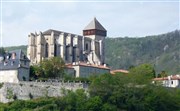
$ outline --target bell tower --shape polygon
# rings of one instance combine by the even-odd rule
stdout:
[[[98,65],[102,64],[100,65],[104,64],[105,59],[104,50],[105,43],[104,41],[107,34],[107,31],[106,30],[95,17],[84,29],[83,32],[83,36],[87,37],[91,39],[91,46],[92,60],[93,60],[95,64],[100,64]],[[84,47],[86,47],[85,45]]]
[[[107,31],[106,30],[99,22],[95,17],[84,29],[83,32],[83,36],[86,36],[97,35],[105,37],[107,35]]]

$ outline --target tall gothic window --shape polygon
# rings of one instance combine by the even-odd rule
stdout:
[[[85,48],[85,50],[88,50],[88,43],[86,43]]]
[[[76,49],[78,48],[74,47],[73,48],[72,61],[75,62],[76,62]]]
[[[57,56],[57,44],[55,42],[54,47],[54,56]]]
[[[45,57],[48,57],[49,48],[49,44],[47,43],[46,42],[45,49]]]
[[[70,50],[69,52],[70,48],[70,46],[66,46],[65,55],[65,60],[68,61],[69,59],[70,53],[69,55]]]

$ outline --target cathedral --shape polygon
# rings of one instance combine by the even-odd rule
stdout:
[[[57,56],[61,56],[64,59],[65,63],[81,62],[85,62],[90,64],[103,65],[105,60],[104,53],[104,41],[107,33],[106,29],[102,26],[96,18],[94,18],[83,30],[83,36],[81,35],[74,34],[56,30],[50,29],[46,31],[42,32],[38,33],[40,34],[34,33],[30,33],[28,37],[28,44],[27,55],[30,60],[31,60],[31,64],[35,64],[38,63],[44,59],[51,57]]]

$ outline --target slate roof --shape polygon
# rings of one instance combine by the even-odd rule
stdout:
[[[95,17],[84,29],[84,30],[97,29],[102,31],[106,31],[106,30],[99,22]]]
[[[43,35],[51,35],[51,34],[53,31],[55,35],[59,35],[60,33],[64,33],[64,32],[51,29],[48,30],[43,32]]]
[[[30,61],[22,51],[23,50],[13,50],[15,51],[11,51],[3,55],[0,55],[0,60],[1,58],[0,63],[0,70],[7,70],[16,69],[22,66],[20,65],[22,61],[25,61],[30,62]],[[12,54],[15,53],[16,55],[14,59],[12,58]]]
[[[65,37],[66,36],[69,34],[72,34],[70,35],[74,36],[82,37],[82,35],[79,35],[65,32],[52,29],[50,29],[45,31],[41,34],[46,35],[51,35],[51,34],[53,31],[55,35],[60,35],[58,34],[64,33]]]

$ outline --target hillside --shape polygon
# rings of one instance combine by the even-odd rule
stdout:
[[[140,38],[132,38],[128,37],[122,38],[121,37],[115,38],[107,38],[105,42],[106,46],[105,47],[105,51],[106,63],[113,69],[119,69],[117,68],[123,69],[127,69],[132,66],[136,66],[143,63],[148,63],[153,64],[155,68],[157,73],[164,71],[169,74],[175,74],[180,73],[180,30],[175,31],[164,34],[152,36],[148,36]],[[14,47],[7,47],[4,49],[8,50],[21,49],[26,53],[27,46],[16,46]]]
[[[8,51],[16,50],[17,49],[21,49],[26,55],[27,51],[27,46],[25,45],[20,45],[22,46],[17,46],[5,47],[4,49]]]
[[[153,64],[155,68],[157,73],[158,73],[164,70],[165,72],[169,74],[173,74],[180,73],[180,31],[177,30],[172,32],[164,34],[153,36],[149,36],[141,38],[131,38],[127,37],[123,38],[107,38],[106,41],[106,45],[105,50],[106,48],[106,53],[105,58],[106,56],[106,62],[111,68],[115,69],[119,68],[124,69],[128,69],[129,67],[138,65],[144,63],[148,63]]]

